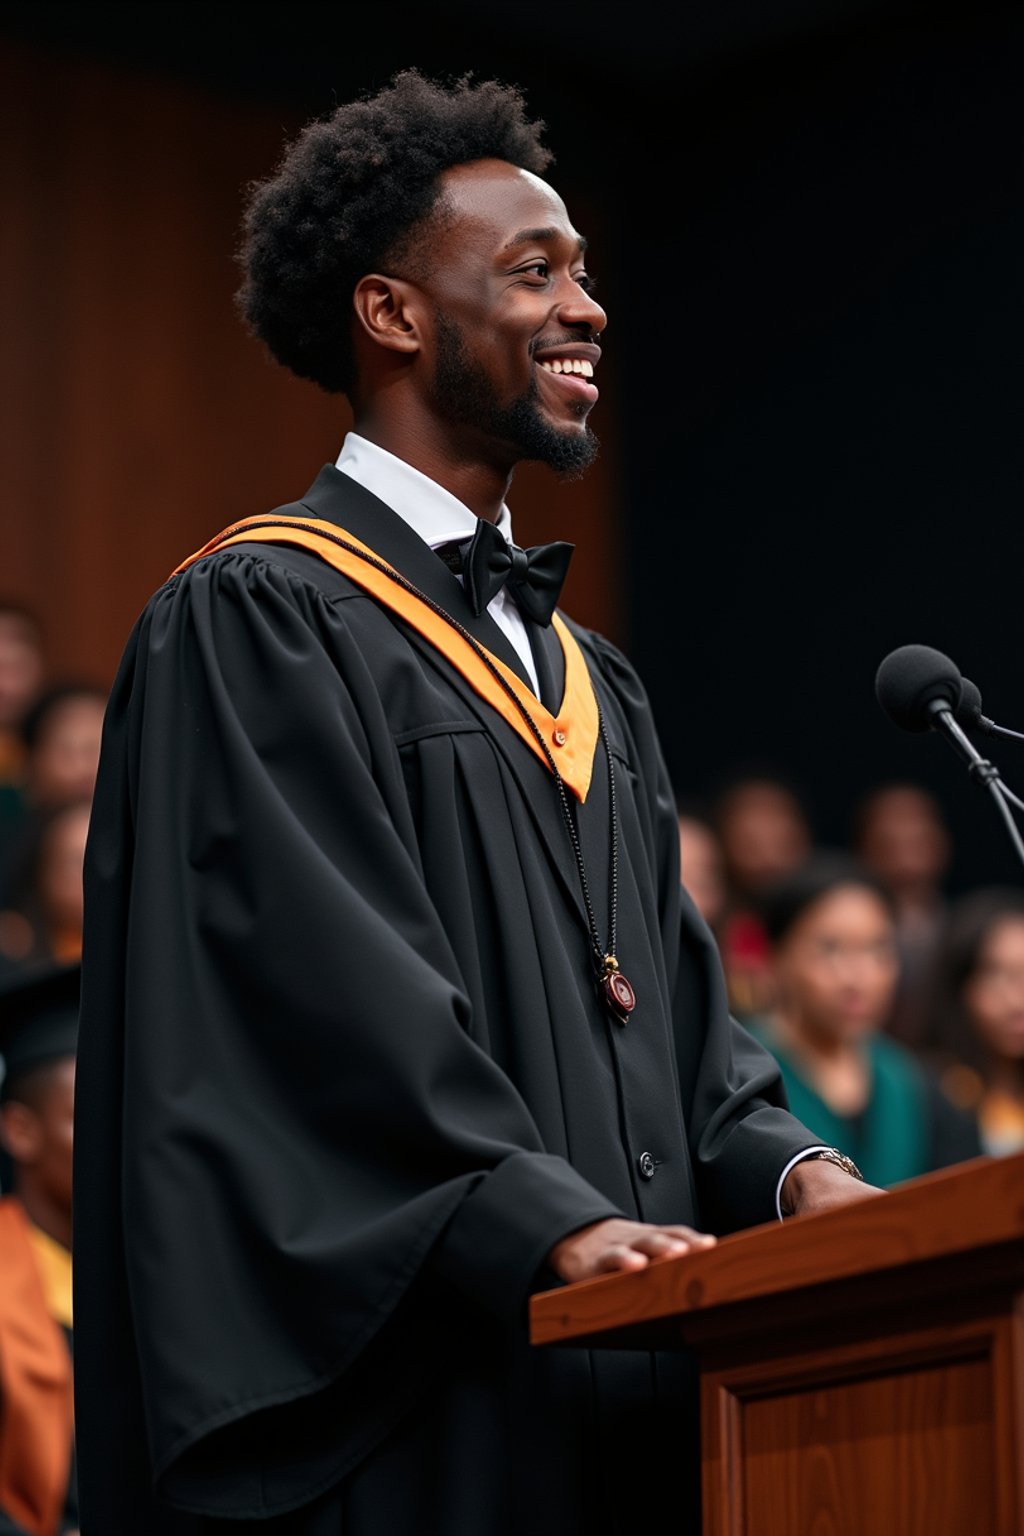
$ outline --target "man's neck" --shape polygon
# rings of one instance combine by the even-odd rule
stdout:
[[[498,521],[512,478],[513,468],[488,463],[471,453],[471,444],[466,443],[464,456],[460,456],[454,444],[439,445],[427,429],[404,429],[396,431],[392,425],[382,421],[373,413],[361,413],[354,424],[354,430],[362,437],[407,463],[447,491],[479,518],[494,523]]]

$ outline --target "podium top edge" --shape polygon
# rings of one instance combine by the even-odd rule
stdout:
[[[842,1281],[853,1281],[977,1251],[1019,1250],[1021,1277],[1024,1282],[1024,1152],[1006,1157],[983,1157],[915,1179],[884,1193],[827,1212],[770,1223],[724,1237],[713,1249],[654,1261],[644,1270],[604,1276],[535,1294],[530,1301],[530,1339],[534,1345],[566,1343],[678,1318],[698,1322],[698,1314],[739,1303],[753,1302]]]

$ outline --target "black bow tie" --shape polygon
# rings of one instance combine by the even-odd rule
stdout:
[[[525,616],[544,626],[550,625],[574,549],[574,544],[561,541],[524,549],[509,543],[492,523],[481,518],[468,545],[451,544],[440,547],[436,552],[452,571],[463,575],[465,589],[475,614],[481,615],[506,583]]]

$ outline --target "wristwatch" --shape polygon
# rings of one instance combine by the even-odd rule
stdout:
[[[839,1167],[849,1175],[864,1183],[864,1176],[852,1159],[843,1153],[837,1148],[820,1148],[807,1154],[803,1161],[822,1160],[832,1163]]]

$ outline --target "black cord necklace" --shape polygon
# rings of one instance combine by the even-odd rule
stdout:
[[[614,1020],[624,1026],[636,1005],[636,995],[616,958],[618,898],[618,813],[614,764],[602,712],[597,704],[599,731],[607,763],[610,826],[608,932],[607,949],[601,942],[593,906],[581,843],[567,789],[543,734],[524,703],[486,650],[465,627],[441,606],[385,562],[322,527],[290,519],[287,524],[269,519],[226,530],[225,538],[248,529],[294,527],[324,537],[380,571],[454,629],[471,648],[516,707],[539,746],[556,783],[563,819],[575,860],[585,911],[589,938],[599,993]]]

